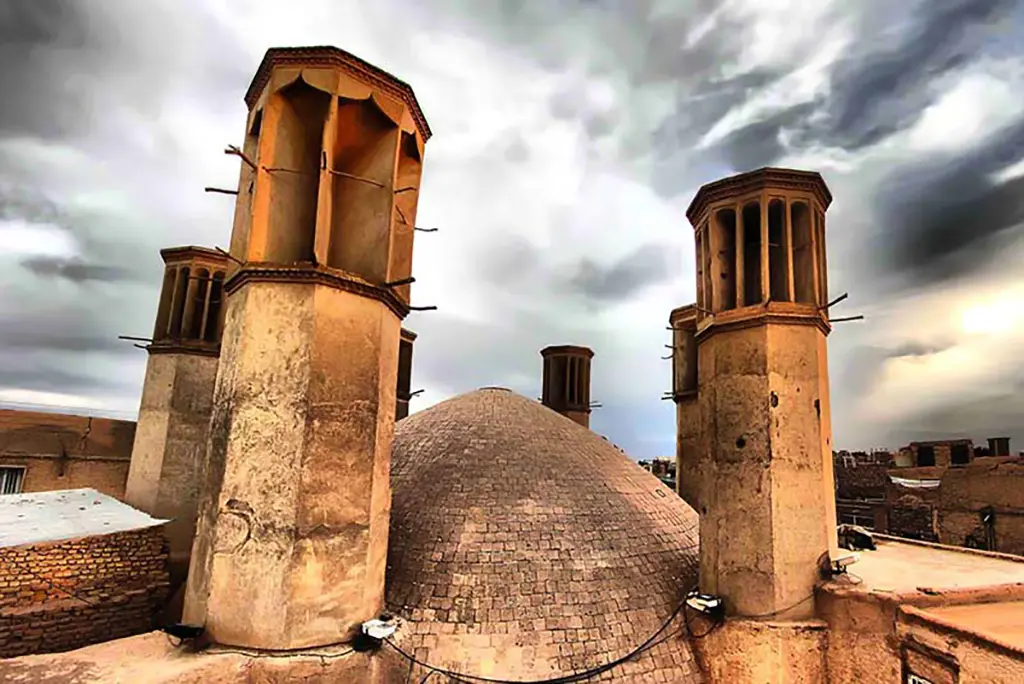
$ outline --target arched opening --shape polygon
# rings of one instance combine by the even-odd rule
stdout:
[[[171,315],[172,305],[175,289],[175,281],[177,273],[177,269],[168,265],[165,270],[154,329],[153,340],[160,341],[167,338],[169,323]]]
[[[803,202],[793,202],[790,208],[790,213],[793,241],[793,265],[795,298],[798,303],[815,304],[814,269],[814,263],[815,257],[812,236],[812,218],[808,205]]]
[[[201,340],[203,336],[203,324],[207,301],[207,296],[210,284],[210,275],[208,270],[204,268],[198,268],[193,277],[195,285],[189,289],[194,293],[187,305],[186,325],[183,325],[183,335],[186,339]]]
[[[819,306],[824,306],[829,302],[828,287],[827,256],[827,248],[825,238],[825,218],[823,214],[819,212],[815,212],[815,217],[816,255],[818,259],[818,273],[820,294],[819,295]]]
[[[722,209],[715,213],[713,221],[713,284],[714,312],[729,310],[736,308],[736,226],[737,217],[734,209]]]
[[[697,347],[695,337],[695,329],[688,326],[684,328],[677,327],[674,332],[673,362],[674,366],[674,392],[679,395],[693,392],[697,390]]]
[[[231,241],[230,252],[235,255],[243,255],[243,259],[247,258],[249,246],[249,233],[251,224],[252,208],[255,187],[256,173],[247,163],[241,163],[241,168]],[[260,162],[259,153],[259,138],[262,127],[263,113],[261,109],[255,113],[252,124],[246,136],[243,148],[244,154],[258,166]]]
[[[210,285],[209,298],[203,328],[203,338],[206,342],[219,343],[221,339],[221,334],[223,327],[223,302],[224,294],[223,290],[224,272],[218,271],[214,273]]]
[[[286,264],[313,261],[323,135],[324,126],[330,103],[330,96],[308,85],[301,78],[273,95],[279,103],[280,112],[273,147],[273,159],[266,165],[274,199],[269,204],[269,210],[265,259],[271,262]]]
[[[174,294],[172,302],[170,322],[168,328],[168,336],[173,339],[180,339],[182,332],[182,323],[185,309],[187,305],[187,292],[190,275],[190,267],[184,266],[178,269],[174,287]]]
[[[705,303],[705,307],[709,312],[713,310],[714,296],[714,284],[712,280],[713,275],[712,258],[713,240],[709,224],[705,222],[702,228],[703,239],[702,243],[703,247],[702,254],[702,273]]]
[[[695,245],[696,279],[696,284],[697,302],[699,309],[698,316],[703,317],[703,312],[708,308],[705,299],[704,279],[703,256],[703,230],[699,229],[696,234]]]
[[[358,101],[339,99],[335,130],[336,136],[332,159],[332,213],[328,265],[356,275],[374,284],[387,281],[394,199],[393,175],[395,170],[399,131],[395,124],[380,111],[372,99]]]
[[[772,301],[791,301],[789,290],[789,250],[785,226],[785,206],[783,201],[779,199],[772,199],[768,205],[769,274],[770,282],[770,297]]]
[[[762,266],[761,212],[759,202],[754,201],[745,205],[742,210],[744,266],[744,304],[748,306],[761,303],[763,299],[761,282]]]
[[[394,194],[395,202],[395,214],[391,261],[390,280],[401,280],[412,275],[414,225],[416,220],[422,164],[414,135],[403,132],[401,136]],[[405,300],[409,301],[410,285],[403,285],[395,288],[396,293]]]

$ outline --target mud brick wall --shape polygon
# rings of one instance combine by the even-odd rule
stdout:
[[[859,500],[868,499],[883,499],[886,495],[887,487],[890,481],[886,464],[875,464],[867,463],[850,466],[844,464],[837,459],[834,466],[838,498]]]
[[[935,507],[922,498],[908,493],[896,499],[889,504],[888,519],[888,533],[892,535],[917,540],[937,542],[938,538],[936,527],[937,512]]]
[[[166,543],[160,526],[60,542],[0,548],[0,658],[70,650],[99,642],[150,631],[158,626],[168,587]]]

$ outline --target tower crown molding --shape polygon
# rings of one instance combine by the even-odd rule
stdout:
[[[406,105],[422,142],[428,141],[432,133],[412,88],[408,84],[385,71],[339,48],[331,46],[315,46],[311,47],[282,47],[269,49],[261,62],[244,98],[249,110],[257,108],[265,97],[275,71],[286,69],[298,69],[298,76],[304,69],[334,69]],[[335,94],[340,94],[337,88],[328,87]],[[317,87],[328,84],[309,83]],[[312,77],[309,81],[318,81]]]
[[[761,169],[739,174],[704,185],[699,189],[686,212],[687,217],[694,227],[700,226],[709,208],[715,203],[765,190],[780,190],[806,192],[814,196],[821,206],[822,211],[826,211],[832,201],[832,195],[820,173],[800,170],[766,167]]]

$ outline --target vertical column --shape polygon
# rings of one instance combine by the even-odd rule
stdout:
[[[735,280],[736,284],[736,308],[740,308],[746,305],[745,298],[745,242],[743,214],[741,205],[737,204],[735,208],[735,264],[736,276]]]
[[[713,309],[712,300],[712,283],[709,265],[709,255],[711,247],[709,243],[710,239],[710,232],[707,221],[702,228],[703,235],[702,244],[702,273],[704,285],[704,309],[709,312]]]
[[[207,328],[209,324],[209,311],[211,298],[214,287],[214,276],[216,271],[210,270],[209,281],[205,293],[199,337],[200,340],[205,339]]]
[[[197,274],[199,268],[195,268],[195,273],[190,272],[189,278],[185,294],[185,300],[181,325],[181,338],[190,338],[191,326],[197,312],[196,301],[196,290],[199,283]]]
[[[320,167],[320,178],[318,192],[318,203],[314,241],[314,252],[318,263],[328,264],[332,224],[334,187],[335,180],[331,170],[335,168],[334,152],[336,144],[337,128],[338,98],[332,97],[329,105],[321,143]]]
[[[569,382],[569,368],[570,360],[567,356],[562,356],[562,368],[565,372],[565,377],[561,379],[565,387],[565,396],[564,394],[565,403],[569,403],[569,397],[571,396],[572,386]]]
[[[761,267],[760,271],[761,285],[761,302],[767,302],[770,298],[770,273],[769,250],[769,233],[768,226],[767,197],[764,192],[759,196],[760,228],[760,235]]]
[[[819,254],[818,249],[822,242],[818,237],[818,227],[820,223],[818,219],[818,212],[815,204],[813,200],[809,199],[807,203],[808,209],[808,214],[807,219],[809,223],[808,230],[810,243],[807,247],[810,251],[813,273],[814,298],[813,301],[818,302],[818,306],[824,306],[821,295],[823,289],[820,284]]]
[[[784,226],[786,246],[786,265],[788,272],[788,294],[790,302],[795,302],[795,278],[793,254],[793,239],[791,213],[791,203],[790,198],[787,194],[784,199]]]

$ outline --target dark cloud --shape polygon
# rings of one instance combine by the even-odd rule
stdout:
[[[567,280],[568,285],[578,294],[595,303],[607,304],[626,300],[634,296],[647,287],[664,281],[675,275],[671,270],[671,263],[680,260],[673,250],[661,245],[644,245],[623,257],[609,266],[603,266],[590,259],[583,259],[574,270]]]
[[[1013,231],[1017,240],[1024,238],[1024,176],[1002,183],[994,182],[989,176],[1024,156],[1024,115],[1019,122],[998,133],[966,154],[953,158],[923,160],[917,164],[895,170],[879,195],[880,208],[891,231],[879,240],[878,250],[885,258],[882,265],[917,283],[928,284],[951,280],[982,269],[998,254],[1001,234]]]
[[[87,263],[79,259],[66,259],[51,257],[34,257],[21,261],[22,266],[36,275],[46,278],[61,278],[79,284],[92,281],[107,282],[116,282],[125,280],[130,274],[128,270],[115,266],[107,266]]]
[[[935,95],[928,88],[936,78],[974,58],[987,39],[986,29],[993,25],[1017,4],[1017,0],[952,0],[944,2],[929,2],[904,5],[902,15],[893,15],[894,10],[864,13],[857,47],[838,63],[832,73],[828,99],[824,102],[826,115],[823,125],[808,132],[813,136],[849,150],[861,148],[875,143],[910,124]]]
[[[929,344],[913,341],[909,341],[893,349],[888,350],[886,354],[888,358],[920,357],[933,355],[948,349],[953,346],[953,343],[935,344]]]

